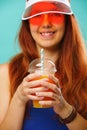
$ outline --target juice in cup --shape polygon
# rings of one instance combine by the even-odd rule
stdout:
[[[43,106],[39,104],[39,101],[38,100],[34,100],[33,103],[33,107],[38,108],[46,108],[51,107],[47,105],[43,105]],[[48,78],[48,81],[46,82],[54,83],[54,81],[53,81],[50,79],[49,79],[47,75],[42,75],[41,77],[33,79],[36,80],[38,80],[44,78]],[[44,97],[43,101],[44,100],[53,100],[49,97]],[[50,89],[48,89],[44,91],[48,92],[46,91],[53,91]],[[38,87],[39,87],[39,86],[38,85]]]
[[[46,82],[54,83],[54,81],[53,81],[50,79],[49,79],[48,75],[51,74],[49,75],[54,75],[56,71],[55,64],[50,60],[46,58],[44,60],[44,66],[42,71],[42,69],[40,61],[40,59],[36,59],[31,62],[29,66],[29,72],[32,73],[40,73],[41,75],[41,77],[37,78],[37,77],[34,79],[32,80],[38,80],[43,78],[47,78],[49,80]],[[40,105],[38,100],[34,100],[33,103],[33,107],[38,108],[47,108],[51,106],[46,105],[42,105],[44,106]],[[44,100],[49,100],[52,98],[48,97],[44,97],[43,101]],[[53,91],[50,89],[48,89],[44,91],[48,92],[46,91]]]

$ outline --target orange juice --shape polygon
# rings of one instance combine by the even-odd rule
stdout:
[[[33,107],[38,108],[46,108],[51,107],[47,105],[43,105],[43,106],[39,104],[39,101],[38,100],[34,100],[33,103]],[[44,75],[38,78],[33,79],[35,80],[38,80],[44,78],[48,78],[48,82],[53,83],[55,82],[53,81],[50,79],[49,79],[47,75]],[[43,101],[44,100],[53,100],[49,97],[44,97]],[[53,91],[50,89],[48,89],[44,91],[48,92],[46,91]]]

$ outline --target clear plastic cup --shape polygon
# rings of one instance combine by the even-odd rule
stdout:
[[[48,78],[48,82],[54,83],[54,81],[53,81],[50,79],[49,79],[48,75],[54,75],[56,71],[56,69],[55,65],[52,61],[47,58],[44,58],[44,63],[42,64],[40,59],[39,58],[34,60],[30,63],[29,68],[29,72],[32,73],[40,73],[41,77],[37,78],[37,77],[33,80],[38,80],[44,78]],[[39,104],[39,101],[37,100],[33,100],[33,107],[38,108],[46,108],[51,107],[47,105],[43,105],[43,106]],[[52,98],[48,97],[44,97],[43,101],[44,100],[49,100]],[[47,89],[46,91],[53,91],[51,89]]]

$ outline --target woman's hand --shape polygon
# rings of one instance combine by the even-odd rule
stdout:
[[[30,74],[25,77],[20,85],[19,85],[17,90],[15,94],[17,97],[17,99],[18,97],[20,101],[25,104],[30,100],[41,100],[45,97],[41,96],[37,96],[36,93],[38,92],[45,91],[43,90],[48,89],[42,85],[44,84],[44,81],[48,80],[45,78],[41,79],[41,77],[40,79],[41,75],[37,73],[32,73],[34,74]],[[35,80],[38,79],[40,80]]]
[[[58,79],[57,78],[53,76],[49,76],[49,79],[53,81],[55,83],[50,83],[49,81],[45,81],[44,79],[43,83],[43,87],[44,87],[53,91],[44,91],[36,92],[37,97],[38,96],[45,97],[49,97],[52,99],[48,100],[44,100],[44,97],[43,100],[42,100],[38,102],[42,105],[46,105],[51,106],[53,107],[55,112],[59,115],[64,118],[68,116],[71,112],[72,110],[72,106],[66,102],[66,101],[62,95],[61,90]]]
[[[30,74],[24,78],[22,82],[19,86],[16,92],[16,94],[20,101],[24,104],[25,104],[30,100],[39,100],[39,103],[42,105],[46,105],[51,106],[53,107],[55,112],[62,117],[67,116],[70,111],[71,113],[72,107],[72,106],[68,104],[65,100],[62,95],[61,90],[59,86],[59,83],[57,78],[53,76],[49,76],[47,79],[47,77],[43,78],[41,78],[41,75],[37,73],[32,73],[34,74]],[[52,98],[49,100],[45,100],[44,101],[45,97]],[[52,83],[48,81],[50,80],[49,79],[53,81]],[[52,91],[47,91],[50,89]]]

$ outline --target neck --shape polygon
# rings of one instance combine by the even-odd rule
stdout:
[[[51,59],[55,64],[58,59],[58,55],[59,53],[58,49],[56,50],[44,49],[44,57],[48,57],[46,58]],[[40,52],[41,48],[38,48],[39,53],[40,55]]]

